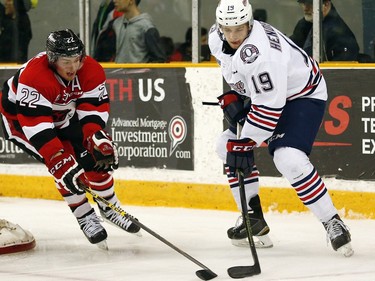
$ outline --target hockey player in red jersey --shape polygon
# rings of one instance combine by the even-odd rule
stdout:
[[[353,252],[350,242],[351,238],[349,231],[337,213],[324,183],[313,165],[308,158],[324,114],[327,92],[326,84],[317,62],[310,57],[281,32],[269,24],[253,20],[252,8],[247,0],[221,0],[216,10],[216,24],[210,29],[209,44],[212,55],[218,60],[224,78],[232,90],[218,97],[220,104],[231,127],[223,133],[217,144],[218,155],[225,163],[230,186],[239,209],[241,208],[236,170],[241,169],[246,176],[244,180],[248,205],[251,211],[249,215],[252,226],[252,233],[261,240],[270,230],[264,219],[258,194],[259,186],[259,173],[254,164],[253,149],[266,142],[271,156],[278,171],[289,181],[303,204],[308,207],[323,225],[334,249],[346,256],[351,256]],[[228,229],[228,237],[234,242],[246,239],[247,235],[244,223]],[[236,125],[239,121],[243,126],[240,139],[236,139]],[[244,106],[244,99],[251,99],[251,105]]]
[[[101,247],[106,247],[107,234],[95,212],[89,203],[84,191],[79,187],[78,180],[90,185],[93,190],[113,204],[119,205],[119,201],[115,194],[112,173],[118,166],[118,157],[116,148],[110,136],[105,130],[109,115],[110,105],[105,85],[106,79],[103,68],[93,59],[85,54],[85,49],[82,42],[73,31],[68,29],[53,32],[49,35],[46,44],[46,51],[39,54],[31,59],[18,70],[15,75],[6,81],[2,90],[0,108],[5,136],[35,158],[45,164],[55,181],[57,188],[67,203],[77,220],[81,229],[89,241]],[[140,228],[128,219],[121,216],[109,208],[98,203],[101,216],[113,224],[131,233],[138,233]]]

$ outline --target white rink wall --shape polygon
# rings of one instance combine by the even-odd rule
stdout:
[[[167,170],[157,169],[121,168],[114,173],[115,179],[127,180],[173,182],[184,183],[227,184],[226,178],[222,173],[222,163],[218,158],[215,152],[215,145],[217,136],[221,133],[223,124],[222,117],[222,110],[217,106],[210,106],[202,105],[203,101],[217,102],[216,97],[221,94],[223,90],[220,69],[217,67],[192,67],[186,69],[186,78],[190,86],[194,111],[194,136],[195,140],[194,147],[194,171]],[[332,178],[326,178],[325,181],[329,190],[337,190],[371,192],[375,191],[375,181],[357,181],[339,180]],[[23,165],[11,165],[0,164],[0,174],[44,176],[50,176],[44,166],[39,164]],[[289,183],[284,178],[274,177],[261,177],[260,184],[266,187],[289,187]]]

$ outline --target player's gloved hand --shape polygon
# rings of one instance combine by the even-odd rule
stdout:
[[[119,161],[117,149],[109,134],[105,130],[100,130],[95,133],[87,138],[87,147],[88,151],[92,154],[96,162],[94,169],[97,171],[112,171],[118,168],[119,164]]]
[[[251,174],[254,163],[254,157],[253,148],[257,145],[254,141],[249,138],[245,138],[243,139],[229,139],[227,143],[227,152],[226,163],[229,167],[229,171],[231,176],[235,177],[237,174],[237,169],[245,177]]]
[[[72,193],[77,194],[82,194],[85,192],[78,186],[78,180],[88,185],[89,183],[87,179],[84,175],[84,171],[80,165],[76,162],[75,158],[71,154],[63,152],[63,153],[59,155],[52,158],[47,165],[49,171],[53,176],[57,184],[61,187]]]
[[[235,91],[231,90],[227,92],[218,97],[219,103],[224,113],[224,117],[230,125],[236,127],[237,123],[243,124],[245,120],[247,113],[246,109],[244,107],[244,102],[241,96]]]

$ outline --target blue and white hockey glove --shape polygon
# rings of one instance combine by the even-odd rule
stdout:
[[[236,127],[237,123],[239,123],[243,126],[248,111],[249,110],[244,108],[244,102],[243,97],[236,92],[236,91],[231,90],[223,94],[218,97],[219,103],[223,111],[225,120],[231,125],[231,126]]]
[[[229,139],[227,143],[227,152],[226,163],[229,167],[230,176],[234,177],[237,175],[237,171],[241,173],[245,177],[249,176],[252,171],[254,163],[254,155],[253,148],[257,145],[254,141],[249,138],[242,139]]]

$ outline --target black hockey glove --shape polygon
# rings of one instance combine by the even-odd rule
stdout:
[[[108,172],[117,169],[119,165],[119,161],[117,149],[109,134],[103,130],[100,130],[95,133],[89,137],[88,136],[87,143],[87,147],[88,151],[92,154],[96,163],[94,170],[99,171],[103,171]]]
[[[80,187],[79,189],[78,180],[84,183],[88,183],[88,181],[84,175],[84,171],[80,165],[76,161],[74,157],[68,153],[63,152],[62,154],[57,156],[50,160],[47,164],[48,169],[50,173],[54,177],[55,181],[59,186],[59,187],[67,190],[74,194],[83,194],[84,192]]]
[[[247,111],[244,107],[244,102],[242,96],[237,93],[236,91],[231,90],[227,92],[218,97],[219,103],[222,109],[223,109],[224,117],[229,124],[230,125],[234,127],[236,127],[238,122],[242,125],[243,125],[247,114],[248,108]]]
[[[248,138],[242,139],[229,139],[227,143],[227,152],[226,163],[229,167],[230,176],[235,177],[238,170],[245,177],[250,175],[252,171],[254,163],[254,155],[253,148],[257,145],[254,141]]]

